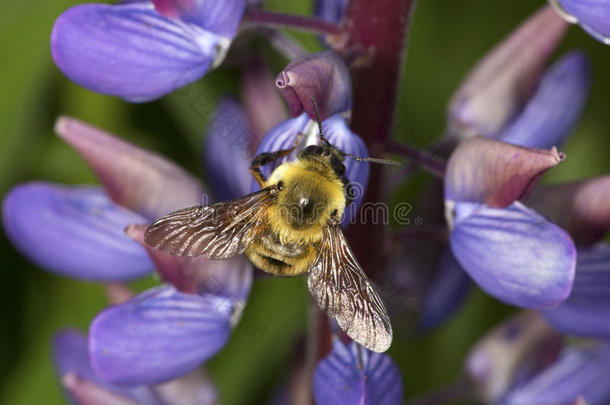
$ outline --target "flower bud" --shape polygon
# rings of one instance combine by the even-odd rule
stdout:
[[[335,114],[345,112],[351,108],[352,96],[351,80],[348,68],[340,57],[332,51],[327,51],[321,53],[311,54],[291,62],[284,69],[276,78],[276,84],[288,105],[292,116],[296,117],[305,111],[312,120],[316,119],[312,98],[313,96],[318,104],[321,118],[323,120]]]
[[[453,152],[448,162],[445,177],[445,200],[451,202],[461,202],[465,201],[481,203],[494,207],[504,207],[516,200],[525,197],[541,175],[564,159],[564,155],[560,153],[554,148],[547,150],[521,147],[482,137],[475,137],[463,141]]]
[[[133,210],[150,219],[155,219],[172,211],[194,204],[200,204],[204,190],[200,182],[187,172],[172,162],[157,154],[138,147],[120,139],[111,134],[72,118],[62,117],[56,121],[55,132],[78,151],[92,167],[113,201],[122,206]]]
[[[498,132],[510,121],[533,92],[544,64],[561,38],[567,26],[566,22],[562,19],[549,7],[544,7],[527,20],[483,58],[468,75],[464,82],[451,98],[448,109],[448,126],[451,133],[463,136],[481,135],[490,136]]]
[[[353,342],[345,345],[336,338],[330,354],[319,362],[314,373],[313,387],[315,400],[317,405],[337,405],[370,404],[398,405],[402,403],[403,392],[401,375],[399,369],[388,355],[369,351]]]

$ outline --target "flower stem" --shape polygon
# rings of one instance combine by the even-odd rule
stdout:
[[[350,0],[342,26],[341,41],[335,45],[335,49],[345,57],[355,54],[363,55],[358,62],[352,65],[353,98],[351,129],[364,139],[371,155],[378,153],[386,142],[390,138],[396,98],[409,24],[415,0]],[[373,277],[372,270],[384,268],[385,260],[383,253],[384,228],[382,223],[366,223],[353,225],[347,229],[351,243],[358,255],[359,259]],[[378,203],[382,197],[383,168],[379,165],[371,165],[369,184],[364,202]]]
[[[410,160],[411,163],[425,170],[434,176],[443,179],[446,167],[446,163],[436,156],[424,151],[420,150],[402,142],[390,141],[387,144],[388,151],[405,157]]]
[[[340,30],[338,26],[316,17],[302,16],[252,9],[247,12],[243,20],[243,24],[247,27],[287,28],[310,32],[315,34],[330,35],[338,34]]]

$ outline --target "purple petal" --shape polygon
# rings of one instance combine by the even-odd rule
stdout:
[[[569,298],[557,307],[543,314],[555,328],[566,333],[578,335],[610,339],[610,245],[600,244],[590,248],[582,248],[578,250],[575,279],[573,288]]]
[[[538,11],[522,24],[480,61],[468,75],[463,83],[453,96],[448,106],[448,123],[451,133],[466,135],[479,135],[490,136],[501,130],[514,116],[529,97],[535,87],[544,64],[562,37],[567,26],[566,22],[547,6]]]
[[[135,211],[150,219],[154,219],[173,211],[191,205],[201,203],[204,190],[200,182],[187,172],[172,162],[157,154],[135,146],[97,128],[72,118],[62,117],[56,122],[55,129],[59,136],[75,148],[90,164],[105,187],[108,193],[116,203]]]
[[[573,183],[536,187],[526,202],[535,208],[570,233],[578,245],[590,245],[602,239],[610,227],[610,176],[606,175]]]
[[[267,134],[261,143],[256,154],[292,148],[299,133],[303,135],[300,146],[319,143],[319,134],[316,123],[309,118],[305,112],[298,117],[285,121]],[[344,152],[353,154],[362,157],[368,157],[366,146],[359,136],[349,130],[344,118],[339,113],[322,122],[323,130],[330,143]],[[355,221],[357,212],[367,187],[370,168],[368,163],[356,161],[347,156],[344,163],[346,168],[345,176],[352,184],[350,196],[355,202],[346,207],[343,219],[344,226]],[[272,170],[285,161],[295,159],[296,151],[288,157],[279,159],[277,163],[262,168],[263,175],[269,176]],[[251,190],[258,190],[258,186],[254,181]]]
[[[136,385],[162,382],[190,372],[212,356],[226,344],[231,331],[231,326],[238,309],[233,301],[224,297],[209,294],[203,296],[180,293],[170,286],[162,286],[146,292],[125,303],[110,307],[98,314],[91,325],[89,345],[92,367],[100,377],[114,384],[127,385]]]
[[[426,330],[430,330],[438,326],[447,320],[455,311],[459,309],[467,296],[472,284],[468,275],[459,264],[449,248],[444,250],[434,275],[430,281],[424,296],[423,309],[419,322],[422,329]]]
[[[344,216],[342,223],[344,227],[348,224],[357,222],[357,214],[366,190],[368,183],[370,171],[370,164],[366,162],[359,162],[347,156],[344,162],[346,170],[345,175],[350,182],[350,197],[353,202],[345,208]],[[363,158],[369,156],[366,146],[360,137],[349,129],[345,120],[341,115],[335,115],[323,121],[323,130],[330,143],[345,153],[352,154]]]
[[[464,269],[486,292],[504,302],[525,308],[546,309],[557,305],[566,299],[570,293],[574,276],[576,257],[576,250],[574,244],[566,232],[537,213],[516,201],[504,210],[486,206],[459,202],[456,207],[457,219],[450,237],[450,242],[453,253]]]
[[[146,387],[127,388],[115,386],[100,379],[91,368],[89,358],[87,337],[83,333],[72,330],[64,330],[56,335],[53,342],[53,352],[56,368],[59,375],[64,378],[64,385],[68,390],[75,403],[82,404],[96,403],[105,404],[105,402],[99,402],[96,398],[112,398],[112,395],[118,395],[117,400],[129,401],[134,400],[141,405],[158,405],[155,395]],[[108,402],[109,405],[114,403]]]
[[[315,15],[329,22],[337,24],[341,22],[345,13],[347,6],[347,0],[317,0],[315,4]]]
[[[171,18],[179,18],[185,21],[195,24],[204,29],[213,33],[230,39],[234,37],[236,33],[244,13],[246,5],[246,0],[225,0],[221,1],[211,0],[152,0],[152,2],[159,13]]]
[[[225,260],[209,260],[198,257],[182,257],[168,255],[157,249],[149,248],[144,241],[145,225],[130,225],[126,231],[130,237],[145,246],[163,280],[174,285],[180,291],[188,293],[211,294],[228,298],[245,304],[252,284],[253,272],[252,266],[245,256],[241,255]]]
[[[561,335],[555,331],[534,311],[521,311],[500,323],[478,341],[468,354],[465,364],[465,373],[476,389],[476,393],[481,401],[485,403],[495,404],[502,403],[498,400],[523,377],[527,378],[545,368],[548,364],[556,359],[563,345]]]
[[[251,185],[252,177],[249,172],[249,168],[252,158],[250,151],[252,150],[251,143],[255,140],[248,130],[246,116],[240,105],[233,98],[224,98],[214,112],[207,129],[204,147],[204,162],[206,173],[215,195],[219,201],[231,200],[248,194]]]
[[[351,108],[352,96],[351,78],[347,67],[343,60],[333,51],[326,51],[321,53],[309,54],[288,64],[276,79],[276,85],[288,104],[291,114],[294,118],[305,111],[312,120],[316,119],[312,97],[315,97],[318,107],[322,121],[333,115],[344,112]]]
[[[109,390],[87,380],[81,378],[77,375],[73,373],[68,373],[62,377],[62,384],[69,393],[75,404],[83,405],[142,405],[128,397]]]
[[[306,128],[313,128],[315,125],[304,112],[299,117],[286,120],[279,124],[265,135],[254,155],[256,156],[262,153],[278,151],[278,150],[289,149],[294,146],[298,135],[305,132]],[[260,170],[267,179],[275,168],[286,161],[295,159],[296,155],[296,151],[288,157],[281,158],[272,164],[265,165]],[[251,192],[260,189],[256,182],[252,180]]]
[[[482,137],[475,137],[462,141],[453,152],[448,162],[445,177],[445,200],[452,202],[465,201],[483,203],[493,207],[504,207],[516,200],[525,197],[537,181],[545,172],[563,160],[564,156],[554,148],[550,150],[525,148]]]
[[[67,10],[56,20],[51,37],[51,46],[53,58],[60,70],[76,83],[96,92],[118,96],[130,101],[141,102],[157,98],[198,79],[207,71],[226,44],[222,38],[193,24],[184,23],[161,16],[148,1],[120,5],[88,4],[75,6]]]
[[[507,405],[556,404],[566,404],[573,403],[581,396],[591,405],[606,405],[610,399],[610,385],[607,378],[610,374],[610,344],[596,346],[567,348],[558,361],[524,385],[510,393],[503,402]]]
[[[610,0],[558,0],[565,12],[577,19],[579,24],[591,35],[598,40],[606,44],[610,44]]]
[[[518,118],[506,129],[497,138],[505,142],[533,148],[548,148],[561,145],[573,128],[580,117],[587,97],[589,86],[589,65],[585,55],[579,52],[572,52],[559,60],[544,75],[534,95]]]
[[[372,352],[352,342],[346,346],[337,339],[330,354],[319,362],[314,374],[313,388],[316,405],[350,405],[354,404],[369,405],[383,404],[388,405],[397,405],[402,403],[403,388],[400,371],[388,355]]]
[[[153,266],[144,249],[125,235],[123,231],[127,224],[146,222],[144,218],[111,202],[103,191],[95,187],[67,187],[41,182],[34,182],[15,187],[3,200],[3,220],[6,233],[18,250],[39,266],[62,275],[84,279],[106,281],[132,279],[152,272]]]

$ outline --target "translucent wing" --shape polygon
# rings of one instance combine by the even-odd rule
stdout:
[[[308,289],[320,307],[337,320],[339,327],[344,330],[351,339],[373,351],[383,352],[389,348],[392,340],[392,331],[390,321],[385,308],[382,302],[348,245],[339,225],[330,225],[325,228],[321,249],[317,258],[308,273]]]
[[[197,206],[176,211],[158,220],[148,227],[145,233],[145,242],[150,246],[172,255],[181,256],[200,256],[211,259],[225,259],[244,252],[264,220],[266,212],[274,198],[274,187],[269,187],[230,202],[223,202],[205,206]]]

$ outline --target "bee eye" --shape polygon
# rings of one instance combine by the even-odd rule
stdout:
[[[336,217],[338,213],[338,211],[339,210],[335,209],[331,212],[331,217]]]
[[[279,182],[278,180],[277,186],[278,190],[282,191],[280,190],[282,190],[284,186],[284,183],[281,179]]]

